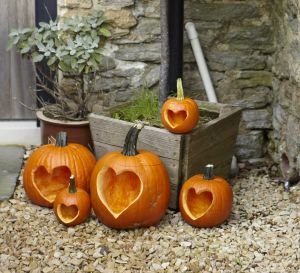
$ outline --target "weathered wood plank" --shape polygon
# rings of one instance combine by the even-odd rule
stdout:
[[[8,40],[9,25],[8,16],[9,0],[2,0],[0,3],[0,61],[0,99],[1,103],[0,112],[0,118],[5,119],[9,119],[11,116],[11,110],[9,100],[10,102],[10,58],[9,54],[7,54],[6,50],[7,38]]]
[[[21,28],[35,25],[35,0],[24,0],[20,1],[14,0],[2,0],[0,3],[0,72],[0,97],[2,106],[0,110],[0,119],[31,119],[35,117],[35,113],[27,109],[19,103],[21,102],[29,106],[35,105],[35,100],[29,91],[34,85],[35,79],[31,63],[27,60],[21,58],[20,54],[14,50],[6,51],[6,47],[9,33],[13,28]]]
[[[154,128],[156,127],[145,126],[141,132],[139,137],[138,144],[138,149],[144,149],[149,150],[157,154],[157,155],[172,159],[179,160],[180,158],[180,151],[181,147],[182,135],[176,135],[171,133],[164,129]],[[101,116],[92,113],[89,117],[90,124],[90,128],[92,128],[92,137],[95,142],[100,142],[106,144],[117,146],[123,145],[126,135],[129,129],[133,124],[133,123],[125,121],[113,119],[109,117]]]
[[[163,157],[160,157],[166,168],[170,178],[171,190],[171,197],[169,205],[169,207],[173,208],[177,208],[178,197],[179,187],[180,184],[178,180],[179,179],[181,170],[180,169],[180,165],[178,161],[176,160]],[[119,151],[123,150],[121,145],[117,146],[106,144],[99,142],[94,142],[94,148],[97,159],[101,158],[103,156],[108,152],[113,151]]]
[[[35,77],[32,66],[31,61],[21,58],[20,54],[15,52],[16,51],[11,51],[10,58],[11,56],[11,96],[12,100],[11,104],[12,118],[19,119],[30,119],[35,118],[35,112],[29,110],[20,104],[20,102],[30,107],[35,108],[35,104],[36,105],[34,96],[32,95],[32,91],[35,86]],[[15,28],[31,27],[35,25],[35,0],[28,0],[18,1],[12,0],[14,1],[10,1],[10,7],[9,11],[10,15],[10,29]]]
[[[203,172],[205,165],[211,163],[215,165],[215,174],[228,177],[230,169],[230,163],[233,155],[233,151],[239,125],[241,110],[238,108],[219,117],[198,128],[190,134],[186,135],[185,144],[185,149],[183,162],[184,174],[184,178],[186,179],[198,173]]]

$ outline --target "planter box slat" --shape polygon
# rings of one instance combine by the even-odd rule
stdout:
[[[167,158],[179,160],[180,158],[180,143],[182,140],[182,136],[173,134],[163,129],[147,126],[145,126],[141,132],[138,141],[138,149],[142,149],[149,150],[160,156],[166,157]],[[101,143],[103,143],[115,146],[123,147],[124,141],[127,133],[133,123],[125,121],[113,119],[109,117],[102,116],[101,120],[97,118],[99,116],[92,113],[89,117],[90,123],[90,127],[93,128],[93,135],[94,142],[101,138]]]
[[[164,129],[149,126],[145,126],[140,134],[137,148],[151,151],[157,154],[164,163],[170,176],[171,186],[171,198],[169,208],[174,209],[178,209],[178,197],[182,182],[195,174],[202,173],[206,164],[211,163],[215,165],[215,174],[227,178],[230,172],[231,161],[233,154],[234,146],[238,130],[241,113],[241,109],[224,104],[196,101],[201,111],[213,113],[217,117],[204,124],[200,125],[190,133],[186,134],[173,134]],[[96,157],[99,158],[109,151],[118,150],[122,149],[126,134],[133,123],[114,119],[103,115],[91,114],[89,117],[91,131],[95,149]]]
[[[231,111],[232,112],[224,111],[224,114],[198,128],[186,136],[185,142],[186,142],[183,162],[184,174],[183,178],[185,180],[194,175],[199,173],[203,173],[205,165],[209,163],[214,164],[215,174],[227,178],[229,174],[235,141],[238,132],[238,128],[241,112],[239,108]]]

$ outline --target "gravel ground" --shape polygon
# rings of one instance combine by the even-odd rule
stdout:
[[[92,216],[84,223],[72,228],[68,228],[58,223],[52,210],[31,204],[26,197],[22,185],[22,179],[15,192],[13,199],[5,201],[0,204],[0,272],[58,272],[62,273],[73,272],[104,272],[108,273],[119,272],[125,273],[136,272],[242,272],[288,272],[295,273],[300,272],[300,184],[292,188],[290,195],[283,192],[283,188],[267,175],[265,169],[256,169],[244,170],[239,177],[231,181],[234,192],[234,204],[232,214],[228,221],[219,227],[208,229],[197,229],[190,226],[182,220],[179,213],[168,211],[166,215],[157,226],[146,229],[139,229],[128,231],[121,231],[113,230],[99,223],[96,217]]]

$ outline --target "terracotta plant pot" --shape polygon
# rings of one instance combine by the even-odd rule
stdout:
[[[36,112],[37,117],[40,122],[41,132],[41,140],[42,144],[47,144],[52,141],[50,140],[55,137],[58,132],[63,131],[67,132],[68,136],[68,143],[78,143],[83,145],[93,150],[93,144],[89,125],[89,121],[66,121],[54,119],[49,118],[44,115],[42,110]]]

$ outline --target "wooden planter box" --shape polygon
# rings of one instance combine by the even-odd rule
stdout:
[[[145,149],[156,153],[164,163],[169,173],[171,182],[171,198],[169,208],[174,209],[178,209],[178,197],[182,183],[195,174],[202,173],[206,164],[212,163],[215,167],[215,174],[225,177],[229,176],[235,141],[238,130],[241,113],[241,109],[224,104],[197,101],[200,110],[205,112],[214,113],[216,117],[204,124],[197,126],[191,133],[185,134],[174,134],[164,129],[149,126],[145,126],[140,134],[138,144],[138,149]],[[114,119],[107,116],[92,113],[89,117],[91,131],[96,157],[99,158],[109,151],[117,150],[121,150],[127,133],[132,124],[131,122]]]

